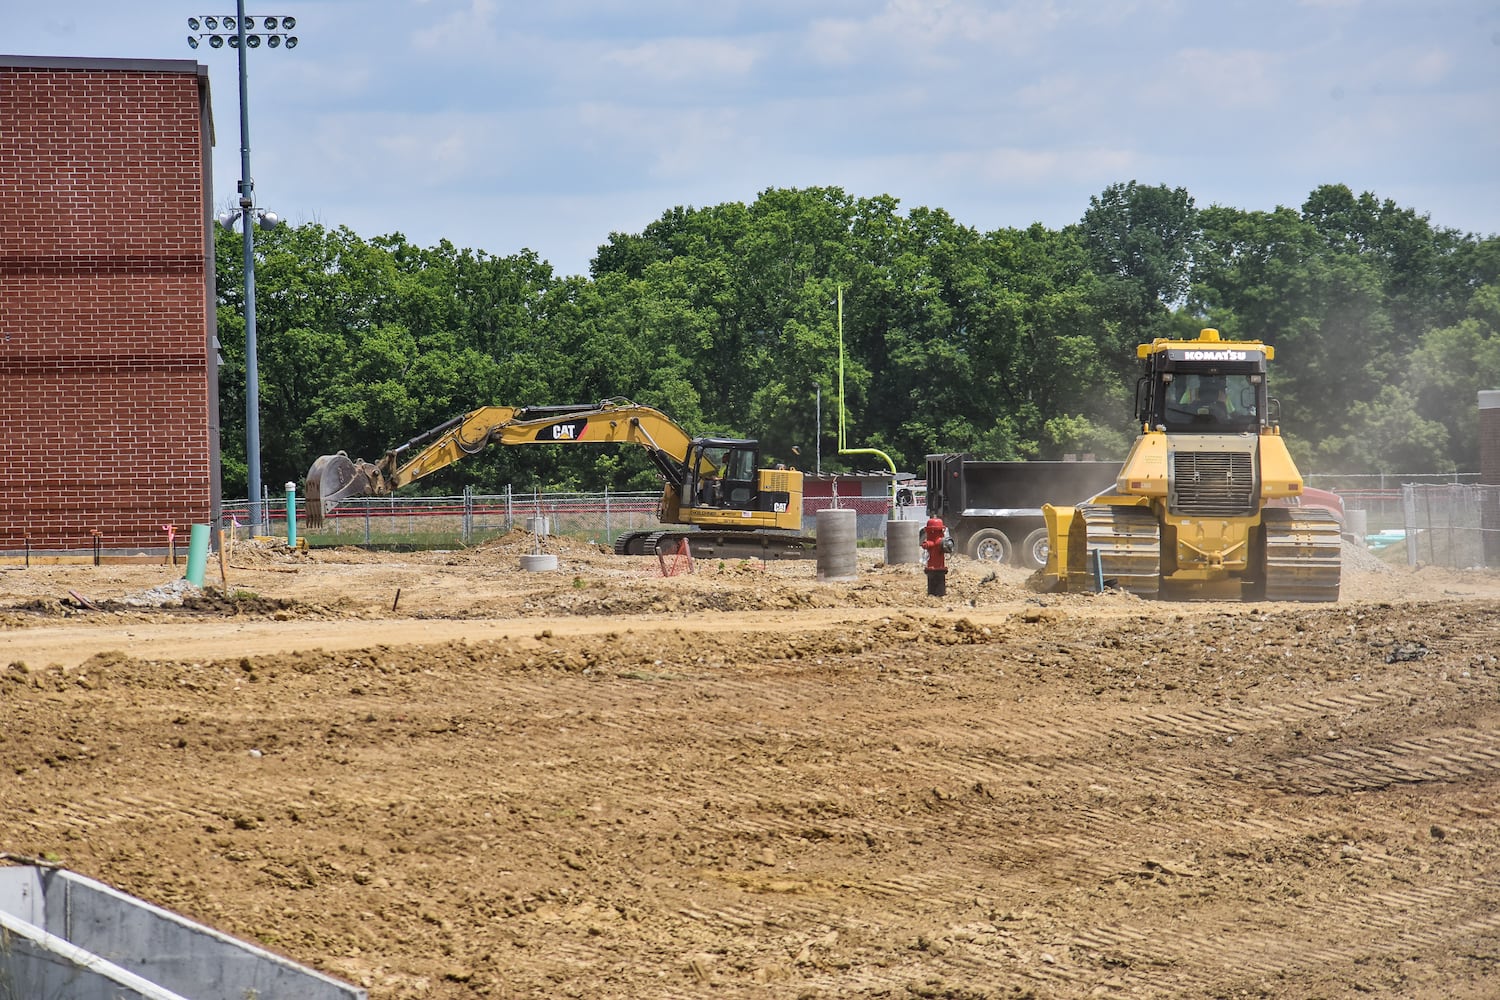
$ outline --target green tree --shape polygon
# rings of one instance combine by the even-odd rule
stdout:
[[[1449,429],[1451,450],[1444,456],[1444,465],[1463,471],[1477,471],[1479,452],[1477,398],[1479,391],[1500,386],[1500,284],[1488,284],[1477,290],[1470,301],[1470,314],[1453,326],[1427,331],[1411,360],[1411,382],[1421,416]],[[1412,469],[1425,468],[1415,464]]]
[[[1101,311],[1118,319],[1119,327],[1114,349],[1132,353],[1136,344],[1154,339],[1156,329],[1182,301],[1188,290],[1197,239],[1197,211],[1187,189],[1143,185],[1133,181],[1112,185],[1093,198],[1078,227],[1101,281],[1098,291]]]

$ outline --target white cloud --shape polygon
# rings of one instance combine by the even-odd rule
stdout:
[[[420,51],[433,52],[448,55],[493,49],[496,42],[495,24],[497,12],[496,0],[471,0],[466,6],[452,12],[426,27],[419,28],[412,32],[413,46]],[[429,6],[423,0],[418,6]]]
[[[1186,187],[1196,200],[1250,208],[1299,205],[1318,183],[1348,183],[1467,231],[1500,232],[1500,75],[1496,58],[1500,13],[1492,0],[1264,0],[1224,3],[1178,0],[566,0],[526,5],[489,0],[310,0],[300,10],[296,52],[257,52],[251,65],[252,140],[257,193],[280,214],[375,234],[399,230],[423,246],[444,239],[502,255],[529,246],[566,273],[578,272],[611,230],[637,230],[674,205],[750,199],[768,187],[831,184],[857,195],[891,194],[903,204],[946,208],[960,222],[982,228],[1077,221],[1092,195],[1128,179]],[[239,170],[237,86],[233,53],[188,52],[183,36],[186,11],[147,18],[119,0],[50,0],[6,10],[4,49],[18,54],[199,61],[209,67],[215,110],[214,188],[222,199],[233,193]]]
[[[1187,48],[1174,53],[1161,62],[1159,75],[1144,84],[1139,96],[1142,106],[1157,104],[1163,107],[1189,105],[1201,114],[1273,107],[1287,99],[1285,65],[1282,59],[1264,51]]]
[[[678,85],[684,82],[743,77],[751,71],[759,59],[759,54],[753,46],[738,42],[709,38],[666,38],[608,51],[602,56],[605,64],[651,82]]]
[[[803,37],[803,49],[814,62],[832,65],[849,65],[862,62],[895,67],[955,68],[978,53],[986,51],[995,55],[1024,52],[1038,43],[1040,37],[1055,27],[1059,20],[1051,4],[1018,4],[1008,8],[979,0],[888,0],[882,8],[863,17],[822,18],[811,21]]]

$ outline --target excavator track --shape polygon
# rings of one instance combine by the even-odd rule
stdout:
[[[616,555],[647,556],[676,554],[683,539],[687,541],[689,552],[696,558],[751,559],[766,560],[813,558],[816,552],[815,539],[800,535],[765,532],[693,530],[689,531],[641,531],[624,533],[615,540],[614,551]]]
[[[1160,529],[1151,511],[1145,508],[1104,504],[1086,504],[1078,507],[1076,516],[1083,519],[1086,531],[1085,571],[1094,572],[1096,551],[1104,582],[1142,596],[1155,597],[1160,589]]]
[[[1317,602],[1336,601],[1339,595],[1341,572],[1341,526],[1332,513],[1320,508],[1267,507],[1263,512],[1263,522],[1265,551],[1264,596],[1265,600]]]
[[[644,542],[647,536],[658,533],[639,531],[621,533],[615,540],[613,548],[615,554],[623,556],[630,555],[645,555]]]

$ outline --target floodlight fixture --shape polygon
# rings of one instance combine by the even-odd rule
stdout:
[[[250,528],[253,533],[260,530],[262,522],[259,423],[259,385],[255,296],[254,230],[275,228],[281,221],[277,214],[255,208],[253,181],[251,177],[248,120],[247,50],[260,47],[294,49],[300,40],[289,33],[296,25],[295,17],[280,15],[260,17],[265,35],[250,33],[256,26],[256,18],[244,14],[244,0],[237,0],[237,15],[188,17],[189,47],[197,50],[205,37],[211,49],[221,49],[227,44],[238,53],[242,178],[239,185],[239,209],[218,214],[214,220],[226,230],[233,231],[237,222],[243,224],[244,244],[244,306],[246,337],[245,351],[246,455]]]
[[[254,219],[259,229],[270,230],[279,227],[282,221],[278,215],[271,211],[256,209],[251,209],[249,213]],[[229,232],[233,232],[241,219],[245,217],[247,213],[243,210],[219,212],[216,216],[216,221],[224,229]]]

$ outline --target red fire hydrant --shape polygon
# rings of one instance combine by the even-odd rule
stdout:
[[[932,517],[927,521],[923,538],[920,543],[921,547],[927,551],[927,561],[925,569],[927,581],[927,592],[929,596],[942,597],[946,595],[946,572],[945,553],[951,550],[951,541],[946,536],[944,524],[940,518]]]

